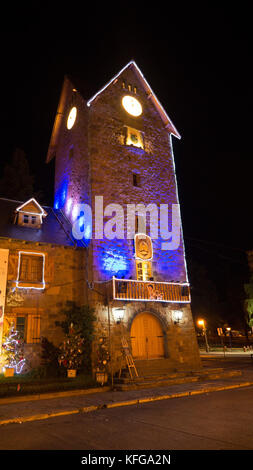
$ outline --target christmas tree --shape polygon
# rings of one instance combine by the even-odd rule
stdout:
[[[12,323],[7,334],[5,335],[2,346],[2,350],[4,362],[6,368],[14,368],[17,374],[21,373],[22,370],[25,364],[24,351],[24,342],[19,332],[15,328],[13,323]]]
[[[109,352],[108,343],[107,339],[104,337],[100,337],[98,346],[97,350],[96,367],[96,371],[99,372],[103,371],[103,372],[107,371],[108,365],[110,358]]]
[[[59,364],[64,366],[67,369],[71,369],[78,370],[82,367],[84,352],[84,347],[83,345],[84,341],[80,334],[76,332],[72,324],[71,323],[68,333],[64,342],[60,346]]]

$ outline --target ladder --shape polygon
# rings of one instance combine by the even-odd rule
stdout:
[[[127,365],[131,379],[133,379],[133,372],[137,378],[138,377],[138,373],[131,353],[129,347],[128,343],[125,337],[122,337],[121,342],[122,344],[123,354],[126,360]],[[120,370],[120,376],[121,374],[121,368]]]

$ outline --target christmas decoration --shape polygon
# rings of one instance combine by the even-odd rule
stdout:
[[[60,365],[64,366],[67,369],[79,370],[82,366],[84,351],[84,340],[75,330],[72,323],[70,326],[69,331],[64,342],[60,346],[60,353],[58,361]]]
[[[97,372],[103,372],[107,371],[107,369],[110,358],[108,345],[107,338],[103,337],[100,337],[99,340],[97,352],[96,369]]]
[[[13,368],[18,375],[22,370],[25,364],[24,351],[24,343],[23,339],[18,331],[14,329],[14,324],[12,323],[8,332],[5,336],[2,346],[2,351],[5,367],[6,368]]]

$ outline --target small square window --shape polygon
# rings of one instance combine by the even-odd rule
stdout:
[[[132,146],[144,149],[143,140],[143,133],[139,130],[126,126],[126,145]]]
[[[25,214],[24,214],[23,218],[23,222],[26,224],[30,223],[29,222],[29,216]]]

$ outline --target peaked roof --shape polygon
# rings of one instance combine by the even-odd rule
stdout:
[[[145,78],[135,61],[130,61],[127,65],[120,70],[110,81],[93,96],[87,101],[87,106],[91,106],[92,102],[96,99],[99,94],[101,93],[124,72],[127,68],[131,67],[135,72],[141,81],[149,99],[153,102],[165,126],[171,134],[180,139],[182,138],[159,101],[152,89],[148,83]]]
[[[85,247],[85,240],[76,240],[72,234],[72,225],[60,209],[56,210],[48,206],[41,207],[47,215],[40,228],[32,228],[18,225],[13,223],[13,215],[18,205],[21,207],[27,204],[19,201],[2,198],[0,198],[0,211],[1,215],[0,220],[0,238],[4,238],[32,242],[75,247]]]
[[[32,214],[38,214],[44,217],[45,216],[48,214],[46,212],[34,198],[30,198],[29,200],[20,205],[20,206],[16,208],[16,212],[24,212]]]
[[[147,96],[155,106],[164,124],[165,128],[167,128],[169,133],[181,140],[181,136],[167,114],[160,102],[137,65],[135,61],[130,61],[108,82],[94,95],[86,103],[89,108],[95,99],[116,79],[128,68],[132,68],[140,80],[147,94]],[[55,155],[60,130],[62,121],[64,118],[64,112],[69,94],[74,89],[74,85],[72,79],[65,75],[62,88],[53,128],[50,140],[46,161],[48,163]],[[84,99],[83,93],[80,92],[81,95]]]

